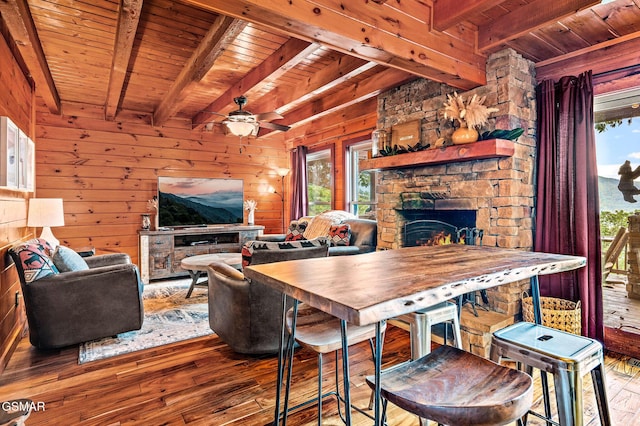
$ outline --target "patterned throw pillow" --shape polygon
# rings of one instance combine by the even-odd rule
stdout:
[[[308,240],[328,235],[329,228],[333,225],[337,225],[348,219],[355,218],[355,216],[348,212],[337,210],[330,210],[313,217],[304,233],[304,237]]]
[[[297,241],[305,239],[303,235],[308,225],[308,221],[291,221],[284,241]]]
[[[312,240],[305,240],[282,242],[249,241],[243,245],[241,253],[242,255],[242,266],[245,267],[250,265],[252,261],[252,256],[255,251],[268,250],[283,250],[300,248],[326,246],[329,242],[326,237],[324,239],[323,237]]]
[[[331,246],[350,246],[351,230],[349,224],[340,224],[338,225],[332,225],[329,230],[328,236]]]
[[[10,249],[19,272],[22,271],[26,283],[31,283],[39,279],[59,272],[50,257],[53,251],[48,242],[42,239],[33,239]]]

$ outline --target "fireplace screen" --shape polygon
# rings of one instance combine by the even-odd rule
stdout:
[[[406,223],[404,227],[404,237],[403,246],[407,247],[452,244],[481,245],[483,235],[483,231],[475,227],[466,227],[460,228],[448,223],[436,220],[414,220]]]

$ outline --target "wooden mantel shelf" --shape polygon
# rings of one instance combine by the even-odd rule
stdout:
[[[360,171],[369,170],[384,170],[432,165],[481,159],[504,157],[508,157],[513,155],[515,150],[515,145],[513,141],[501,139],[490,139],[467,144],[449,146],[442,148],[431,149],[415,152],[405,153],[392,156],[378,157],[361,161],[359,165]]]

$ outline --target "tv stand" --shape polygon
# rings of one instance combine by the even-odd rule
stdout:
[[[139,252],[141,279],[146,284],[151,280],[182,276],[188,276],[188,272],[180,266],[181,262],[185,257],[204,254],[240,252],[243,244],[247,241],[254,240],[264,232],[264,226],[227,225],[223,226],[207,226],[178,229],[165,229],[157,231],[140,231],[140,241]]]

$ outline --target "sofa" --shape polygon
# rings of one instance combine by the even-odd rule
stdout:
[[[287,234],[265,234],[258,236],[258,240],[275,242],[294,241],[317,238],[322,235],[330,239],[329,256],[353,255],[375,251],[377,246],[377,221],[368,219],[361,219],[347,212],[334,210],[321,213],[320,215],[303,217],[290,222]]]
[[[208,307],[210,328],[236,352],[251,355],[273,354],[278,352],[282,320],[282,294],[262,283],[250,280],[240,271],[223,263],[215,262],[208,266]],[[249,241],[243,245],[243,266],[309,258],[327,257],[329,245],[326,237],[313,240],[281,242]],[[293,306],[293,301],[289,301],[287,308]]]
[[[72,250],[62,246],[53,249],[44,239],[33,239],[10,248],[9,253],[16,266],[21,285],[29,330],[29,338],[32,345],[40,349],[58,348],[140,329],[143,321],[142,285],[136,265],[132,264],[129,255],[122,253],[100,255],[83,258]]]

